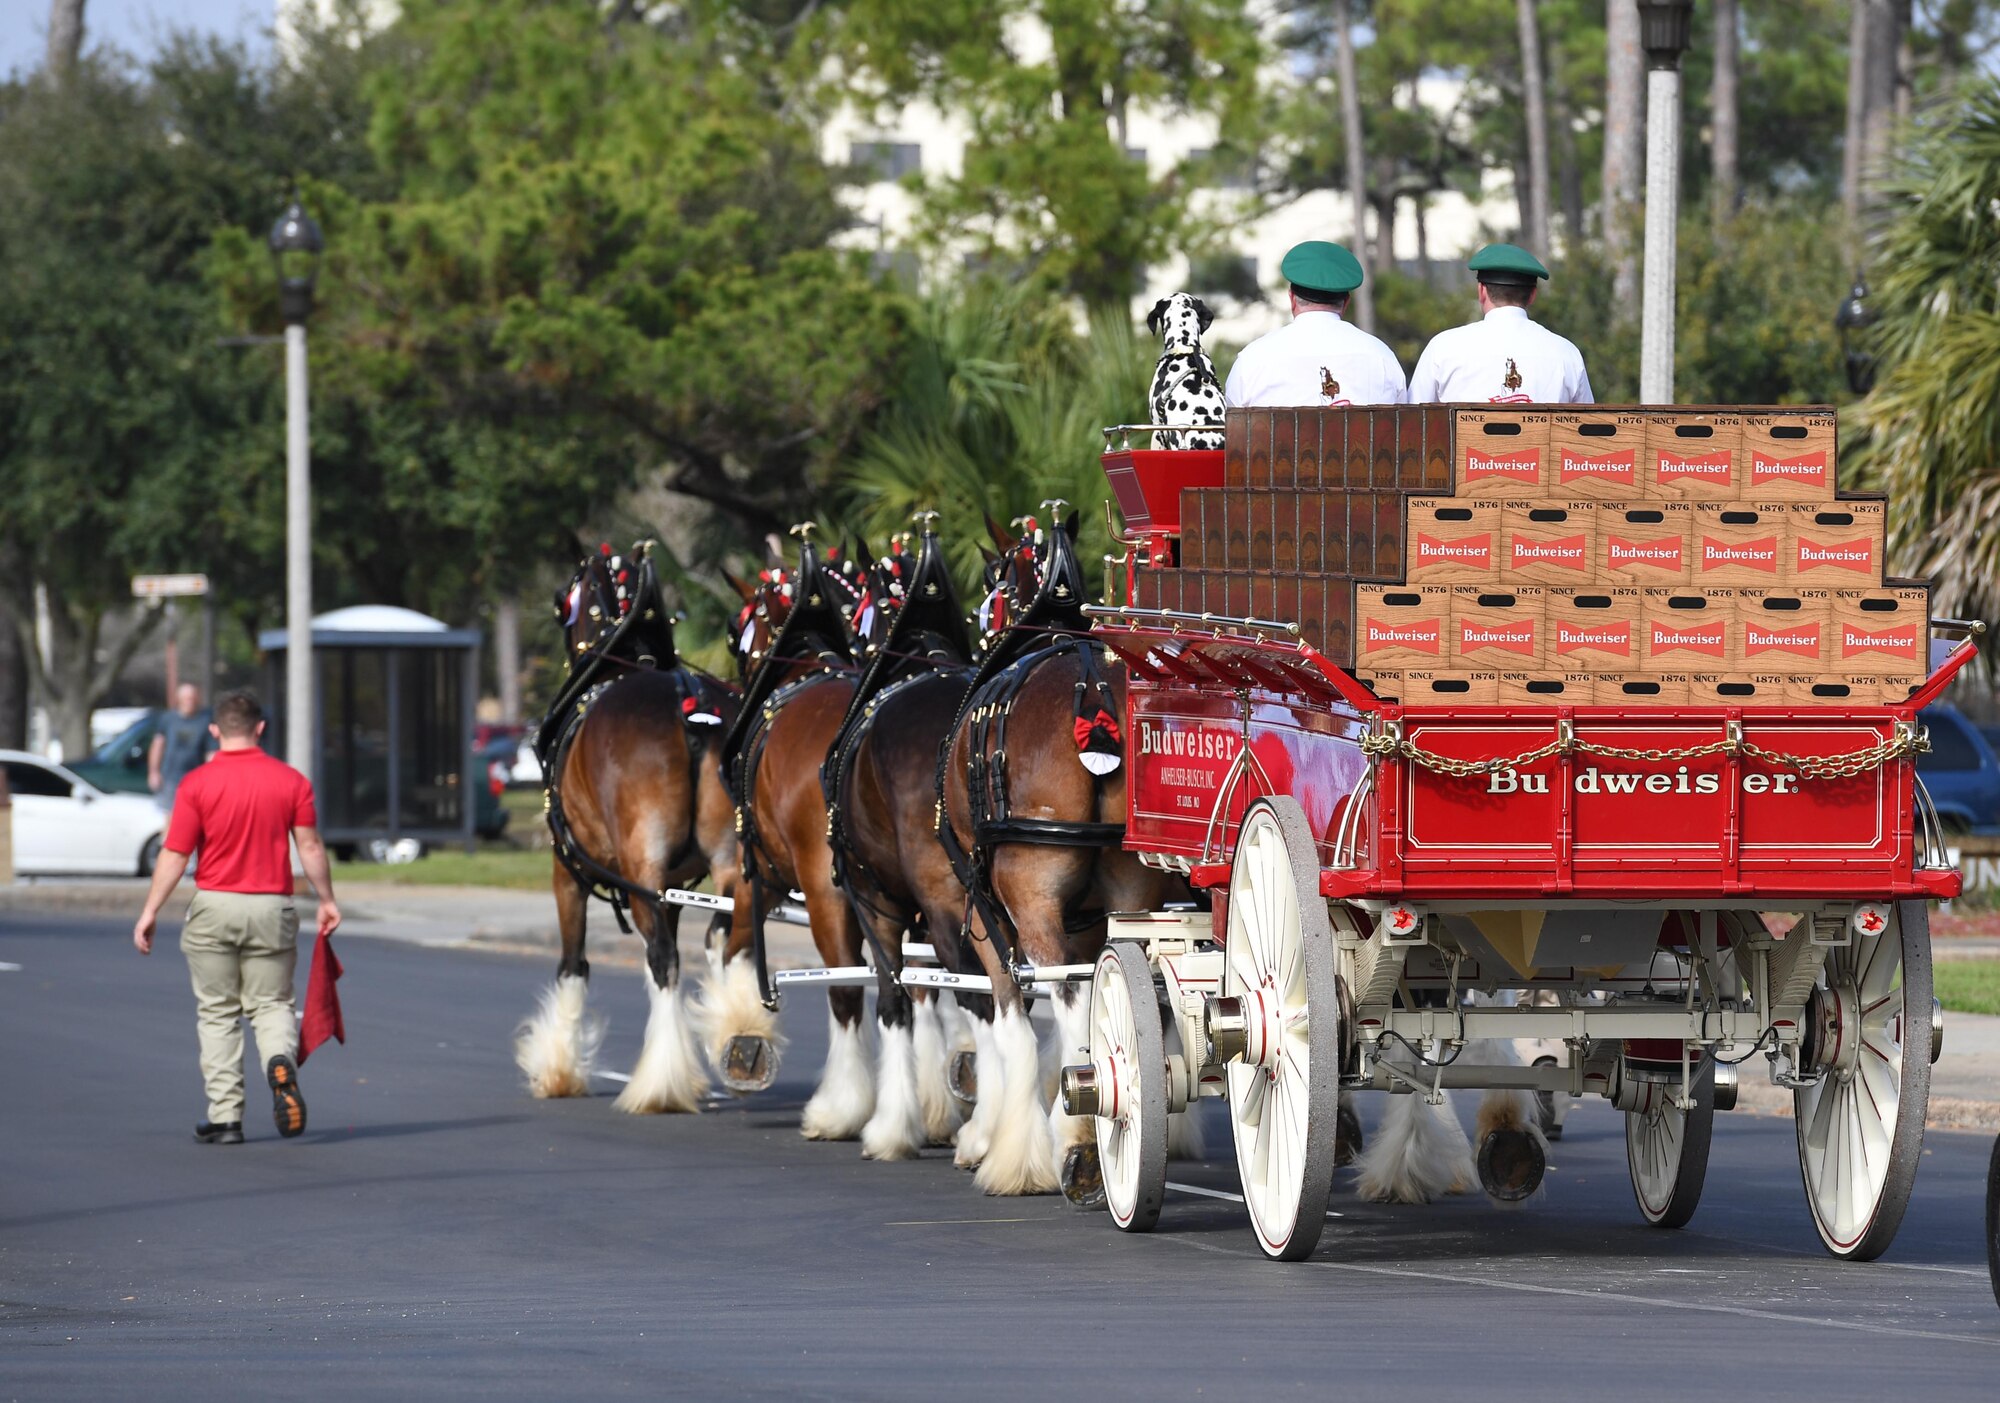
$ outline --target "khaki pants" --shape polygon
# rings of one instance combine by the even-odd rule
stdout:
[[[260,1066],[279,1055],[296,1058],[298,1046],[298,1020],[292,1004],[299,918],[290,896],[199,891],[191,904],[180,943],[188,962],[196,1001],[201,1068],[207,1096],[210,1123],[241,1121],[245,1103],[243,1018],[249,1019],[255,1031]]]

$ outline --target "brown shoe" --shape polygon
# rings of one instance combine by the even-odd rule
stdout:
[[[281,1137],[290,1138],[300,1135],[306,1127],[306,1106],[299,1086],[297,1070],[291,1058],[281,1055],[271,1059],[267,1069],[267,1076],[274,1098],[274,1119]]]

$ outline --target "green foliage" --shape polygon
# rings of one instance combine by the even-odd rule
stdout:
[[[1935,609],[1946,614],[2000,618],[2000,232],[1992,213],[2000,204],[2000,84],[1988,79],[1966,93],[1962,102],[1939,109],[1913,131],[1890,197],[1888,221],[1871,248],[1873,346],[1879,358],[1877,385],[1853,417],[1864,438],[1854,459],[1889,496],[1892,563],[1904,573],[1936,577]]]
[[[1263,44],[1246,0],[1178,0],[1168,5],[1110,5],[1094,0],[950,0],[923,6],[877,1],[825,8],[815,20],[808,52],[834,73],[835,96],[890,110],[925,98],[965,121],[971,131],[961,171],[920,181],[922,242],[955,258],[967,250],[994,266],[1019,268],[1041,288],[1074,294],[1092,308],[1125,307],[1139,288],[1143,266],[1201,240],[1201,222],[1191,217],[1192,171],[1178,171],[1156,178],[1126,154],[1119,136],[1134,105],[1160,117],[1203,116],[1217,124],[1221,146],[1254,152],[1261,121],[1258,74]],[[1048,36],[1047,49],[1025,36],[1036,22]]]
[[[1103,507],[1110,494],[1100,466],[1101,428],[1142,415],[1156,354],[1125,317],[1113,314],[1092,318],[1087,335],[1077,336],[1064,312],[1020,289],[980,284],[961,295],[928,299],[915,320],[901,378],[883,414],[842,474],[844,522],[876,545],[906,527],[911,513],[928,508],[942,512],[940,531],[967,593],[977,580],[988,515],[1004,525],[1046,499],[1061,498],[1081,512],[1080,554],[1088,567],[1109,549]]]

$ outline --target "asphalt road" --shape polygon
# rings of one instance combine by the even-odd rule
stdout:
[[[2000,1373],[2000,1326],[1980,1243],[1988,1139],[1934,1131],[1902,1237],[1884,1262],[1843,1266],[1820,1253],[1802,1204],[1789,1120],[1721,1116],[1706,1200],[1688,1231],[1644,1229],[1629,1198],[1619,1121],[1596,1104],[1573,1112],[1544,1196],[1512,1213],[1466,1198],[1419,1209],[1361,1205],[1344,1181],[1316,1259],[1292,1268],[1259,1259],[1239,1203],[1176,1191],[1157,1234],[1131,1238],[1057,1200],[982,1198],[942,1151],[914,1164],[870,1165],[854,1146],[805,1143],[795,1125],[825,1034],[820,1000],[796,996],[784,1013],[794,1046],[773,1092],[696,1117],[628,1119],[597,1099],[537,1104],[518,1090],[506,1039],[546,971],[543,962],[350,938],[343,947],[349,1045],[326,1049],[304,1069],[312,1127],[299,1142],[279,1142],[255,1096],[247,1146],[196,1146],[188,1132],[201,1113],[189,990],[171,931],[150,962],[132,955],[122,922],[0,914],[0,1023],[0,1399],[237,1397],[672,1398],[1335,1397],[1526,1399],[1993,1398]],[[609,1067],[634,1055],[645,1006],[633,973],[604,970],[597,1005],[612,1012]],[[1172,1166],[1174,1182],[1225,1193],[1235,1188],[1224,1123],[1208,1126],[1220,1162]]]

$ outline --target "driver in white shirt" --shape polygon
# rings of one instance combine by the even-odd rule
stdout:
[[[1385,342],[1343,321],[1350,294],[1364,281],[1360,263],[1346,247],[1325,241],[1308,241],[1288,251],[1280,270],[1291,286],[1292,323],[1251,341],[1239,354],[1224,386],[1227,407],[1406,404],[1410,397],[1402,367]]]
[[[1528,311],[1549,271],[1532,254],[1512,244],[1491,244],[1480,249],[1467,263],[1477,278],[1482,320],[1437,334],[1425,348],[1410,382],[1410,398],[1416,402],[1473,402],[1587,404],[1595,402],[1582,356],[1575,344],[1530,320]]]

